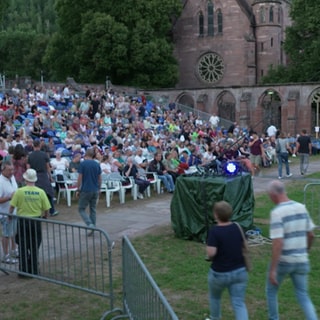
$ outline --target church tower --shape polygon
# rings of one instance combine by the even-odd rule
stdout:
[[[174,39],[175,53],[179,66],[179,81],[175,87],[180,88],[202,88],[222,86],[249,86],[259,84],[262,77],[266,75],[271,67],[275,67],[281,64],[286,66],[286,59],[282,47],[284,41],[285,29],[290,24],[289,11],[292,0],[185,0],[183,10],[174,27]]]
[[[189,88],[210,87],[234,85],[252,85],[256,84],[256,48],[254,31],[255,23],[255,18],[253,13],[251,4],[246,0],[190,0],[184,2],[184,9],[175,26],[174,33],[175,54],[179,64],[179,81],[177,85],[178,88]]]
[[[259,83],[262,77],[266,75],[270,68],[275,68],[278,66],[286,63],[282,47],[284,39],[283,24],[284,19],[283,15],[282,0],[255,0],[252,6],[254,14],[256,18],[256,33],[255,31],[256,39],[257,61],[257,82]]]

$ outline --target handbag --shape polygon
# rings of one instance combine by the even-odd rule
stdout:
[[[242,227],[236,222],[235,223],[239,229],[243,239],[243,243],[242,252],[245,264],[246,269],[248,272],[252,269],[250,256],[249,251],[248,243],[243,231]]]

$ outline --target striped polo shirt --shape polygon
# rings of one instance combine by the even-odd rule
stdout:
[[[283,246],[280,261],[288,263],[302,263],[308,261],[308,253],[307,232],[312,231],[315,226],[305,206],[298,202],[289,200],[291,201],[281,203],[274,208],[271,212],[270,229],[270,238],[272,239],[283,238]]]

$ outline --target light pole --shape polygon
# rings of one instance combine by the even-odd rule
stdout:
[[[41,70],[41,85],[43,88],[43,70]]]
[[[269,102],[268,103],[268,118],[269,124],[270,126],[273,119],[273,115],[272,114],[273,110],[272,105],[273,100],[274,92],[273,90],[269,90],[268,89],[267,94],[270,98]]]
[[[106,89],[108,92],[109,88],[109,77],[107,74],[106,79]]]

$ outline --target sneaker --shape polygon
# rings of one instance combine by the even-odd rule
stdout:
[[[291,173],[285,176],[288,178],[290,177],[294,174]]]
[[[139,199],[144,199],[143,195],[141,195],[143,194],[139,192],[137,196]]]
[[[278,179],[282,179],[281,175],[280,177],[279,175]]]
[[[293,154],[292,157],[296,157],[296,154]]]
[[[54,213],[50,214],[50,216],[57,216],[59,213],[59,211],[55,211]]]
[[[18,263],[18,260],[14,258],[11,257],[10,254],[8,254],[4,256],[2,260],[3,263],[10,264],[14,264]]]
[[[11,252],[11,257],[15,258],[19,258],[19,250],[17,249],[13,250]]]

